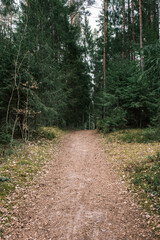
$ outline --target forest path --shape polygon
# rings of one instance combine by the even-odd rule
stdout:
[[[140,212],[134,203],[124,184],[121,181],[113,169],[111,164],[107,160],[107,155],[104,150],[98,136],[95,131],[76,131],[70,133],[64,138],[58,151],[52,162],[47,163],[45,174],[40,178],[38,183],[30,188],[19,210],[19,217],[18,221],[14,223],[14,230],[4,239],[17,240],[68,240],[134,240],[151,240],[155,239],[145,225],[145,221],[142,217]]]

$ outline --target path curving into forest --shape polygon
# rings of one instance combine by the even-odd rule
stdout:
[[[45,173],[40,178],[38,183],[30,188],[19,210],[19,217],[12,227],[12,231],[4,239],[17,240],[92,240],[139,240],[143,239],[148,240],[153,240],[155,239],[147,227],[139,209],[134,203],[132,198],[127,191],[125,186],[112,168],[112,166],[107,160],[107,153],[105,153],[98,135],[95,131],[76,131],[70,133],[64,138],[58,151],[52,162],[47,164]]]

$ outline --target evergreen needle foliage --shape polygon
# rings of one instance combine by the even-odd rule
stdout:
[[[14,137],[21,137],[26,141],[32,133],[42,126],[51,126],[89,128],[97,127],[105,132],[109,132],[128,127],[141,128],[149,125],[159,127],[160,123],[160,46],[159,5],[156,0],[142,2],[141,12],[138,0],[112,1],[106,0],[106,7],[99,17],[99,30],[92,32],[88,21],[88,10],[84,8],[95,1],[73,1],[70,7],[67,0],[51,0],[46,2],[41,0],[21,2],[18,6],[13,0],[8,1],[1,1],[0,52],[0,73],[1,77],[0,86],[0,143],[13,142]]]

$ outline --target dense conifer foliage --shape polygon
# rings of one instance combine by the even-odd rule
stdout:
[[[104,13],[102,12],[99,21],[101,28],[98,36],[96,40],[96,49],[94,61],[95,62],[94,75],[95,89],[94,93],[95,114],[98,119],[98,127],[106,132],[123,128],[128,126],[133,127],[144,127],[153,125],[157,126],[159,123],[159,112],[160,96],[159,92],[160,76],[160,70],[159,66],[160,54],[159,23],[160,16],[158,2],[154,0],[152,1],[131,0],[117,1],[119,0],[113,1],[104,0],[108,6],[105,10],[106,32],[102,27],[104,23],[103,17]],[[103,74],[102,63],[104,54],[103,45],[106,51],[106,66],[105,64],[106,76],[104,80]],[[107,40],[104,46],[104,34]]]
[[[121,129],[127,126],[138,127],[145,127],[149,125],[160,125],[160,17],[160,6],[156,0],[149,1],[131,0],[104,0],[99,18],[99,30],[92,32],[88,21],[88,7],[95,1],[39,0],[30,0],[22,1],[18,4],[12,0],[2,0],[0,6],[0,72],[1,77],[0,86],[0,142],[12,141],[14,137],[20,136],[24,139],[28,139],[32,132],[41,126],[48,126],[57,125],[63,127],[74,127],[93,128],[97,126],[107,132],[116,129]]]
[[[30,130],[35,129],[39,126],[48,126],[53,125],[66,126],[81,126],[86,120],[89,105],[91,100],[90,95],[90,88],[91,78],[88,71],[89,65],[84,60],[85,50],[82,44],[80,44],[81,29],[78,20],[80,21],[80,15],[71,25],[70,17],[83,3],[69,5],[66,1],[55,0],[45,1],[38,0],[34,1],[29,0],[22,3],[18,6],[11,1],[5,1],[1,2],[1,18],[0,41],[1,77],[0,88],[1,86],[0,95],[1,96],[0,107],[1,141],[7,141],[10,136],[12,141],[14,136],[20,135],[25,139],[29,138]],[[19,7],[18,11],[15,10]]]

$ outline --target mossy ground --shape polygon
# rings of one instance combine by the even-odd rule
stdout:
[[[0,236],[4,235],[3,234],[3,227],[10,222],[10,217],[6,212],[11,208],[14,203],[10,200],[10,196],[17,191],[17,189],[24,188],[28,186],[32,185],[33,181],[32,181],[41,170],[44,164],[49,160],[53,159],[54,149],[58,141],[59,137],[63,135],[63,133],[60,129],[56,128],[47,128],[47,132],[49,133],[49,130],[52,134],[54,130],[54,137],[51,141],[43,137],[42,139],[40,138],[36,141],[24,143],[12,148],[6,147],[7,151],[4,155],[0,157],[0,208],[4,210],[0,210],[0,220],[1,224],[0,231]]]
[[[159,156],[160,148],[160,143],[156,141],[153,136],[150,140],[145,137],[144,130],[139,129],[137,130],[127,130],[119,131],[105,135],[106,149],[107,154],[114,167],[118,170],[118,172],[121,176],[127,183],[128,189],[132,191],[138,202],[143,208],[148,219],[148,223],[152,225],[153,230],[157,231],[160,235],[160,154]]]

